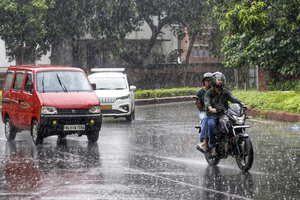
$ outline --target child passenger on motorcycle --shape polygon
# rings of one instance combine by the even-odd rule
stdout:
[[[206,150],[207,150],[207,146],[206,145],[208,141],[207,126],[207,116],[205,111],[204,100],[205,93],[211,88],[211,81],[210,79],[212,75],[212,73],[208,72],[203,75],[202,83],[203,82],[204,87],[199,90],[198,91],[195,98],[196,98],[196,101],[197,107],[199,111],[199,116],[201,125],[200,142],[197,146],[196,148],[198,149],[200,148]]]
[[[218,118],[222,116],[224,112],[223,111],[224,109],[228,110],[228,101],[232,102],[233,103],[237,103],[245,107],[250,110],[249,106],[243,103],[238,99],[229,91],[227,89],[223,89],[226,83],[226,79],[225,77],[222,73],[218,72],[214,72],[211,78],[212,88],[206,92],[204,100],[206,110],[207,118],[208,116],[207,122],[207,126],[209,138],[209,148],[211,148],[212,149],[211,154],[213,156],[217,156],[217,154],[214,139],[216,135],[215,134],[215,128],[217,124],[218,120]],[[217,110],[219,111],[220,110],[222,112],[217,112]]]

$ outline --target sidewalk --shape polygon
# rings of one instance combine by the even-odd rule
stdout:
[[[300,114],[289,113],[276,111],[265,111],[253,109],[251,111],[247,111],[247,115],[250,116],[257,117],[265,119],[272,120],[287,122],[294,123],[300,122]],[[180,102],[185,102],[190,101],[192,102],[196,100],[190,98],[193,96],[185,96],[171,97],[159,98],[141,99],[137,99],[136,98],[135,103],[138,107],[140,105],[157,104],[165,103]]]

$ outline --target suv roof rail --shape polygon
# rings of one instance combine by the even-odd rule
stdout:
[[[125,70],[125,68],[93,68],[92,67],[91,72],[124,72]]]

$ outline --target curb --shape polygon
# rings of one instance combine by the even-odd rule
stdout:
[[[300,122],[300,114],[291,113],[276,111],[265,111],[253,109],[250,110],[252,111],[246,111],[248,116],[250,115],[254,117],[257,117],[270,120],[280,121],[294,123]]]
[[[139,106],[140,105],[156,104],[169,103],[179,102],[196,101],[190,97],[192,97],[195,95],[190,95],[192,96],[183,96],[171,97],[157,98],[141,99],[135,99],[135,105]]]
[[[276,111],[265,111],[253,109],[250,110],[252,111],[246,111],[248,116],[250,116],[271,120],[286,122],[295,123],[300,122],[300,114],[291,113]],[[165,103],[184,102],[191,101],[189,102],[196,101],[190,97],[192,97],[195,95],[190,95],[192,96],[184,96],[170,97],[160,98],[140,99],[136,99],[135,101],[135,105],[139,106],[140,105],[159,104]]]

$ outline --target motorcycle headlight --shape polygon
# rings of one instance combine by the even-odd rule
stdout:
[[[122,100],[129,99],[129,96],[131,95],[128,95],[124,96],[118,97],[115,99],[119,100]]]
[[[96,114],[101,113],[101,111],[100,106],[91,106],[89,109],[89,113]]]
[[[233,116],[235,120],[237,125],[238,123],[240,125],[244,124],[245,120],[245,115],[241,116],[242,117],[238,117],[234,115]]]
[[[58,114],[57,109],[55,107],[47,106],[43,106],[41,109],[41,114],[51,115],[52,114]]]

